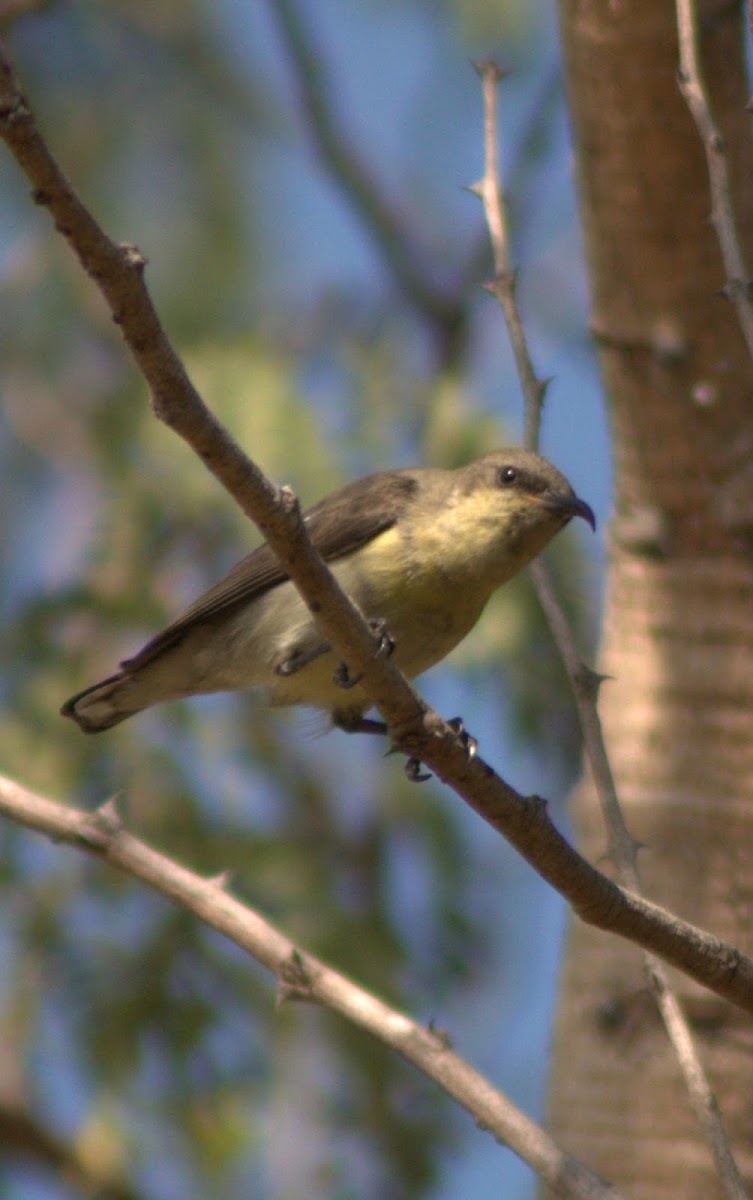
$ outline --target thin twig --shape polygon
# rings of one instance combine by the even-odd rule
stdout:
[[[608,834],[610,855],[617,866],[622,885],[640,896],[642,892],[636,858],[637,844],[626,827],[606,749],[597,704],[600,677],[583,663],[571,627],[558,600],[547,566],[540,558],[530,567],[538,595],[570,679],[583,732],[584,745]],[[728,1200],[746,1200],[747,1192],[732,1152],[715,1097],[704,1070],[687,1021],[662,964],[651,954],[644,951],[644,969],[683,1075],[688,1095],[713,1153],[720,1180]],[[484,205],[498,273],[507,270],[507,238],[497,155],[497,93],[500,74],[492,63],[480,67],[484,98],[485,124],[485,174],[479,190]],[[526,428],[537,431],[532,447],[536,449],[540,416],[539,396],[530,379],[536,379],[533,367],[526,366],[526,374],[521,377],[526,403]],[[514,336],[527,342],[513,294],[504,301],[499,297],[507,321],[509,307],[515,312]],[[530,362],[526,346],[523,361]]]
[[[227,893],[223,879],[204,879],[151,848],[123,828],[116,807],[111,803],[92,813],[65,806],[30,791],[0,775],[0,812],[27,827],[89,853],[154,889],[219,932],[273,971],[279,980],[279,1000],[308,1000],[331,1008],[393,1049],[439,1084],[471,1114],[476,1122],[510,1147],[539,1174],[557,1195],[574,1200],[619,1200],[619,1194],[596,1176],[589,1168],[563,1151],[550,1136],[450,1048],[446,1034],[424,1027],[349,980],[321,960],[301,950],[265,918]]]
[[[496,277],[484,286],[498,301],[503,311],[524,396],[524,445],[531,450],[538,446],[543,406],[547,383],[537,377],[529,351],[516,296],[516,274],[511,264],[498,157],[497,98],[499,80],[504,77],[499,67],[491,62],[483,62],[477,68],[481,79],[484,104],[484,177],[470,189],[482,200],[488,226]]]
[[[423,701],[390,660],[376,656],[373,634],[312,547],[291,492],[273,487],[203,404],[161,326],[144,282],[144,260],[134,247],[116,245],[104,233],[65,179],[41,136],[10,65],[0,47],[0,133],[31,182],[37,202],[44,205],[105,298],[135,360],[150,387],[155,414],[191,446],[245,512],[259,526],[338,654],[362,679],[362,685],[386,719],[396,748],[420,759],[514,847],[564,897],[584,920],[648,948],[721,996],[753,1013],[753,961],[731,946],[620,887],[598,871],[573,849],[549,818],[544,800],[519,795],[478,755],[470,757],[458,733]]]
[[[603,811],[609,844],[609,856],[618,865],[624,885],[641,895],[636,853],[639,846],[630,834],[624,819],[605,743],[597,706],[598,693],[601,677],[583,663],[571,626],[558,599],[551,575],[544,560],[539,558],[530,568],[538,596],[567,672],[574,693],[584,739],[584,744],[595,788]]]
[[[695,0],[676,0],[676,8],[679,49],[679,85],[697,128],[705,152],[711,193],[711,218],[718,240],[727,277],[725,292],[735,308],[749,354],[753,359],[753,285],[743,251],[735,219],[725,140],[714,119],[702,71]]]

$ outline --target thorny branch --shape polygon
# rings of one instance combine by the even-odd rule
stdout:
[[[497,114],[497,98],[498,84],[504,73],[493,63],[487,62],[478,65],[478,71],[481,78],[484,104],[484,152],[485,166],[483,178],[470,189],[481,199],[488,224],[495,270],[495,278],[484,286],[496,297],[503,311],[525,399],[524,424],[524,445],[531,450],[538,447],[543,406],[547,383],[537,377],[529,351],[516,296],[516,274],[511,265],[498,159]]]
[[[275,489],[204,406],[161,326],[143,280],[144,260],[134,247],[117,245],[108,239],[63,176],[39,132],[7,58],[0,51],[0,133],[33,185],[35,200],[48,208],[57,226],[104,295],[127,344],[150,387],[155,414],[184,438],[263,532],[343,660],[363,676],[363,685],[387,720],[394,743],[401,750],[420,759],[519,851],[586,921],[649,948],[720,995],[753,1013],[753,959],[612,882],[589,864],[565,840],[548,817],[545,803],[536,797],[524,798],[499,777],[479,755],[470,759],[457,733],[422,701],[390,660],[376,657],[372,633],[311,546],[291,492]]]
[[[698,22],[695,0],[676,0],[676,8],[679,50],[679,85],[697,128],[705,152],[712,201],[711,220],[717,235],[727,277],[725,293],[735,308],[749,354],[753,359],[753,285],[745,258],[735,218],[725,140],[714,119],[703,75],[698,34]]]
[[[248,515],[255,519],[313,610],[339,654],[363,675],[363,683],[387,719],[396,745],[419,757],[494,828],[507,837],[532,866],[564,896],[584,920],[650,948],[722,996],[753,1013],[753,962],[736,950],[614,884],[578,855],[550,821],[543,800],[521,797],[478,756],[470,760],[454,732],[423,703],[390,661],[375,659],[371,633],[331,579],[327,569],[310,547],[291,494],[274,488],[250,462],[204,406],[160,324],[143,281],[144,260],[135,248],[118,246],[107,238],[61,173],[42,138],[7,59],[0,55],[0,133],[31,182],[36,200],[50,211],[55,223],[105,297],[126,342],[149,385],[155,413],[191,445]]]

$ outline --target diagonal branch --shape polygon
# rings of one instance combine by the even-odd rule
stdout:
[[[569,845],[550,820],[544,800],[518,795],[480,756],[470,757],[456,731],[427,706],[390,660],[377,657],[373,634],[311,545],[291,491],[274,488],[207,409],[188,378],[157,317],[143,279],[144,259],[134,247],[117,245],[109,240],[66,181],[41,137],[9,63],[0,50],[0,134],[31,181],[36,200],[47,207],[59,229],[105,297],[128,346],[149,385],[155,414],[180,435],[197,453],[247,515],[257,523],[339,655],[362,677],[362,684],[387,721],[396,748],[420,759],[511,844],[571,905],[584,920],[651,950],[718,994],[753,1013],[753,961],[738,950],[620,887],[596,870]]]
[[[423,720],[427,709],[392,662],[376,659],[374,636],[353,604],[336,585],[329,570],[312,547],[291,490],[274,488],[206,407],[164,331],[143,280],[146,261],[136,247],[111,242],[73,190],[43,140],[7,57],[0,51],[0,133],[31,182],[35,201],[48,209],[56,225],[102,293],[126,343],[149,386],[154,414],[188,443],[243,510],[255,522],[300,590],[327,638],[363,678],[363,684],[392,725],[407,726]]]
[[[26,827],[87,852],[144,883],[191,913],[256,958],[279,978],[280,999],[308,1000],[326,1006],[385,1043],[439,1084],[467,1110],[481,1126],[508,1145],[541,1176],[557,1195],[574,1200],[620,1200],[618,1194],[583,1164],[563,1151],[547,1134],[449,1047],[447,1037],[411,1020],[307,952],[303,952],[265,918],[228,894],[221,879],[204,879],[157,852],[122,828],[115,806],[109,803],[93,814],[62,805],[32,792],[0,775],[0,812]]]

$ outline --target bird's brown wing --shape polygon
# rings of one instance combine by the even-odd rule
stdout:
[[[394,525],[419,484],[414,474],[407,470],[379,473],[353,482],[322,500],[305,513],[304,517],[312,543],[327,562],[346,556]],[[269,546],[265,543],[245,557],[221,580],[204,594],[122,666],[131,669],[141,667],[178,641],[193,626],[210,621],[222,614],[247,603],[289,577]]]

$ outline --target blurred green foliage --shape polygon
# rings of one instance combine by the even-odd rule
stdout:
[[[434,787],[415,789],[380,746],[308,739],[308,719],[267,712],[254,696],[207,700],[154,712],[101,739],[85,739],[56,713],[66,696],[110,669],[247,550],[257,536],[200,464],[150,413],[145,392],[94,289],[29,196],[7,154],[1,162],[0,350],[3,411],[0,438],[1,769],[34,788],[92,806],[119,791],[130,829],[202,872],[230,871],[234,893],[257,905],[304,945],[389,999],[432,1018],[446,996],[483,973],[492,935],[468,895],[477,867],[460,804]],[[264,175],[263,148],[292,142],[281,82],[248,50],[234,52],[230,7],[193,2],[80,2],[45,5],[10,28],[10,43],[41,126],[76,188],[113,236],[137,242],[149,257],[149,285],[196,383],[212,408],[265,470],[310,502],[355,473],[417,459],[452,465],[500,442],[499,425],[461,381],[471,341],[459,340],[455,359],[438,370],[430,333],[400,297],[321,290],[260,316],[264,295],[278,295],[265,244],[282,245]],[[215,934],[103,867],[5,824],[2,829],[0,936],[7,968],[0,983],[0,1098],[70,1143],[96,1174],[148,1196],[298,1196],[295,1181],[308,1176],[307,1197],[424,1197],[462,1133],[450,1106],[401,1062],[345,1023],[297,1004],[275,1012],[273,981]],[[575,767],[577,746],[567,691],[526,580],[506,590],[454,660],[490,698],[504,692],[510,721],[564,779]],[[525,5],[440,5],[464,62],[478,20],[523,46],[535,23]],[[558,572],[582,613],[582,566],[570,539],[556,550]],[[12,1147],[0,1167],[7,1196],[21,1196],[29,1158],[17,1160]],[[62,1172],[48,1178],[46,1196],[82,1194]],[[479,298],[469,279],[468,318]]]

